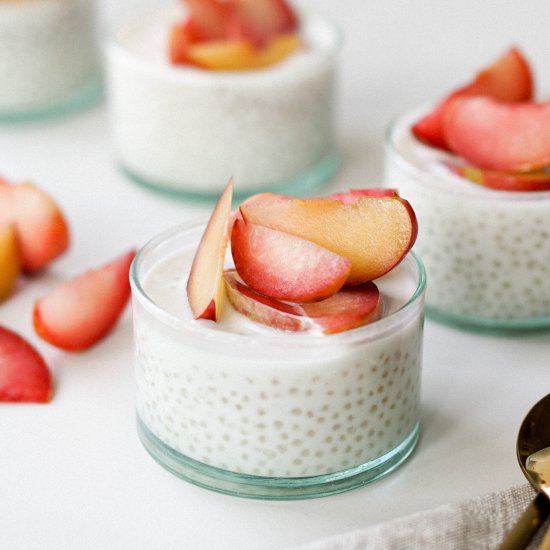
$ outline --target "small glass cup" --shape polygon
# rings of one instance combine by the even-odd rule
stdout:
[[[164,232],[142,248],[131,267],[131,277],[136,363],[137,414],[139,435],[147,451],[165,468],[189,482],[220,492],[246,497],[268,499],[294,499],[318,497],[357,488],[390,472],[408,457],[417,442],[419,426],[424,291],[426,282],[423,265],[412,252],[393,271],[377,281],[384,303],[384,318],[369,325],[332,336],[282,332],[262,328],[253,333],[210,321],[194,321],[189,314],[185,287],[190,263],[205,225],[185,225]]]
[[[169,63],[167,38],[171,25],[182,17],[180,12],[166,9],[142,17],[125,25],[112,40],[107,50],[108,75],[113,147],[121,169],[134,181],[154,190],[184,198],[217,199],[230,174],[234,177],[236,196],[240,198],[265,190],[301,195],[318,187],[332,176],[337,168],[334,133],[335,74],[341,39],[339,31],[328,21],[316,16],[303,16],[301,33],[306,46],[275,65],[262,69],[238,71],[214,71],[185,66],[174,66]]]
[[[94,2],[90,0],[5,0],[0,2],[0,72],[3,76],[0,92],[0,122],[8,123],[35,120],[67,114],[84,108],[98,101],[101,95],[101,87],[98,54],[95,32]]]
[[[409,113],[395,121],[388,130],[385,143],[385,185],[397,188],[414,206],[419,222],[419,233],[414,249],[423,259],[430,282],[426,300],[426,311],[428,316],[444,323],[463,328],[493,332],[525,331],[550,327],[550,191],[516,192],[495,190],[468,181],[452,173],[442,162],[450,158],[448,154],[422,144],[414,138],[409,128],[427,111],[423,109]]]

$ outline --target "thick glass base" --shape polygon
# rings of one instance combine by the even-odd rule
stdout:
[[[166,445],[152,433],[138,417],[137,422],[139,436],[145,448],[158,463],[175,475],[196,485],[221,493],[242,497],[269,500],[294,500],[321,497],[339,493],[363,486],[389,473],[399,466],[412,452],[418,440],[419,432],[418,423],[405,440],[397,447],[385,455],[374,460],[353,468],[323,475],[297,478],[279,478],[254,476],[232,472],[213,467],[184,456]]]
[[[337,170],[339,165],[338,157],[334,154],[329,154],[316,164],[295,177],[283,182],[276,182],[255,188],[240,190],[238,180],[235,184],[234,199],[240,201],[254,194],[267,191],[295,196],[305,196],[317,189],[330,180]],[[151,190],[177,199],[213,202],[217,200],[226,182],[220,182],[220,190],[204,192],[188,187],[183,183],[179,186],[161,182],[154,182],[144,178],[134,172],[122,163],[119,164],[121,171],[134,182]]]
[[[546,316],[530,318],[520,318],[516,319],[508,318],[487,318],[471,316],[442,311],[436,308],[426,305],[426,316],[430,319],[449,326],[472,332],[499,335],[508,335],[516,333],[524,333],[550,330],[550,316]]]
[[[64,116],[83,110],[96,104],[101,100],[103,93],[103,84],[101,78],[95,77],[76,92],[59,102],[39,107],[27,109],[3,111],[0,108],[0,123],[17,123],[32,122]]]

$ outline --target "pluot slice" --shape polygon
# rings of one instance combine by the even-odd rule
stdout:
[[[15,224],[21,252],[23,270],[27,272],[34,272],[41,269],[68,249],[69,241],[69,229],[66,221],[58,206],[50,196],[38,187],[30,183],[0,185],[0,225]]]
[[[351,269],[351,261],[328,250],[312,242],[293,235],[237,219],[234,224],[231,235],[231,249],[236,270],[247,285],[258,292],[273,298],[298,302],[310,302],[327,298],[338,291],[345,284]]]
[[[238,28],[238,33],[242,37],[249,40],[259,46],[266,46],[275,36],[292,33],[297,29],[298,24],[298,20],[294,12],[285,0],[234,0],[237,16],[234,21]]]
[[[18,277],[21,271],[21,256],[15,226],[13,225],[0,226],[0,302],[7,298],[12,292]]]
[[[44,403],[50,400],[52,392],[52,377],[47,365],[38,351],[22,337],[11,330],[0,326],[0,402],[35,402]]]
[[[218,0],[184,0],[188,11],[188,19],[189,23],[187,29],[188,36],[192,41],[217,40],[225,38],[227,34],[227,30],[228,20],[233,16],[234,10],[231,2],[226,2]]]
[[[468,165],[464,165],[450,162],[445,162],[445,164],[451,171],[457,175],[475,183],[493,189],[508,191],[543,191],[550,190],[550,172],[544,171],[520,173],[483,169]]]
[[[432,146],[448,150],[448,143],[443,132],[443,120],[446,111],[453,99],[463,96],[482,95],[490,96],[503,101],[527,101],[533,98],[533,80],[531,70],[528,62],[517,48],[511,48],[490,66],[480,71],[472,82],[451,93],[430,112],[419,120],[412,128],[413,134],[420,140]]]
[[[224,274],[225,285],[228,298],[234,309],[256,322],[275,328],[292,332],[310,330],[314,327],[313,321],[305,316],[303,309],[300,305],[287,303],[259,293],[244,284],[238,277],[236,270],[227,270]]]
[[[80,275],[61,284],[46,296],[36,301],[33,314],[34,327],[38,335],[51,344],[64,350],[77,351],[87,349],[105,337],[114,327],[129,300],[130,295],[129,274],[130,265],[135,255],[133,250],[102,266],[89,270]]]
[[[223,272],[225,255],[228,243],[233,189],[233,179],[231,178],[220,196],[207,225],[194,257],[187,284],[187,292],[190,308],[195,319],[207,319],[216,320],[220,318],[224,294]]]
[[[550,102],[540,103],[525,102],[521,103],[502,102],[488,97],[462,97],[454,100],[447,111],[444,121],[444,130],[447,142],[454,152],[479,168],[507,171],[518,171],[522,172],[536,170],[550,164]]]
[[[239,281],[235,270],[225,271],[225,280],[229,299],[236,310],[253,320],[260,323],[277,329],[291,331],[312,331],[319,330],[326,334],[332,334],[353,329],[375,321],[381,316],[381,303],[380,296],[377,286],[372,282],[349,288],[345,288],[328,298],[318,302],[303,304],[287,303],[258,293]]]
[[[407,201],[399,197],[376,197],[362,196],[349,205],[340,201],[328,199],[296,199],[284,201],[270,199],[260,200],[241,205],[241,212],[245,221],[292,234],[312,242],[350,260],[353,264],[346,284],[358,284],[378,278],[398,264],[413,245],[417,235],[418,225],[414,211]]]

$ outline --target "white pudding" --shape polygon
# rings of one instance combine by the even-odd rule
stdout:
[[[94,22],[94,4],[92,0],[2,0],[0,4],[0,72],[2,79],[0,90],[0,120],[12,120],[40,115],[48,111],[73,110],[86,104],[98,95],[98,63]]]
[[[204,226],[175,229],[155,239],[140,252],[132,270],[133,307],[136,354],[137,408],[139,420],[148,435],[142,437],[147,448],[160,462],[180,476],[217,490],[268,498],[292,498],[337,492],[362,484],[389,471],[408,456],[416,441],[419,418],[424,283],[423,268],[412,255],[377,282],[384,302],[384,318],[372,324],[340,334],[288,333],[258,325],[227,306],[221,323],[192,319],[187,302],[186,285],[190,263]],[[214,479],[222,472],[235,476],[231,488]],[[243,476],[252,476],[256,490],[240,486]],[[278,481],[290,488],[289,493],[271,492]],[[316,481],[316,487],[307,489],[303,477]],[[198,482],[193,469],[207,475]]]
[[[335,171],[333,126],[335,65],[341,37],[333,25],[320,18],[304,17],[300,30],[305,46],[282,61],[265,69],[231,72],[205,70],[186,66],[174,66],[169,63],[167,40],[170,26],[182,16],[179,10],[163,10],[127,25],[118,33],[108,49],[108,74],[113,140],[116,155],[123,168],[136,180],[158,189],[178,193],[217,196],[230,175],[234,176],[237,194],[249,194],[255,191],[275,188],[295,193],[319,185]]]
[[[471,182],[450,172],[441,162],[452,157],[448,154],[420,143],[411,132],[411,125],[421,117],[424,109],[404,116],[390,128],[386,142],[385,180],[388,186],[397,187],[414,206],[419,223],[419,233],[414,249],[424,260],[429,281],[426,302],[429,314],[440,320],[464,326],[494,329],[526,329],[550,326],[550,192],[514,192],[494,190]]]

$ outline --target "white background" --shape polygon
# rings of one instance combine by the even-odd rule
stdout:
[[[111,154],[106,106],[102,105],[80,115],[47,123],[0,127],[0,172],[14,180],[32,178],[58,199],[72,226],[72,248],[43,275],[24,282],[14,297],[0,307],[0,322],[24,334],[44,354],[56,378],[55,396],[49,405],[0,405],[0,548],[5,549],[229,549],[278,549],[525,482],[515,459],[515,436],[521,419],[534,402],[550,391],[550,333],[510,337],[477,335],[426,322],[423,389],[422,437],[417,450],[404,466],[383,480],[346,494],[311,501],[263,502],[234,498],[199,489],[175,478],[153,462],[140,445],[134,428],[131,325],[129,309],[111,336],[85,354],[68,354],[53,349],[33,335],[31,315],[33,301],[64,278],[114,257],[176,223],[207,214],[209,207],[170,201],[133,185],[116,172]],[[299,5],[328,15],[338,22],[346,35],[341,58],[338,136],[343,164],[332,188],[375,186],[381,179],[383,133],[390,119],[415,105],[434,99],[470,78],[474,71],[494,59],[511,44],[520,45],[535,69],[540,98],[550,95],[550,4],[547,0],[419,1],[310,0]],[[128,15],[153,2],[105,1],[100,3],[101,26],[104,35]]]

